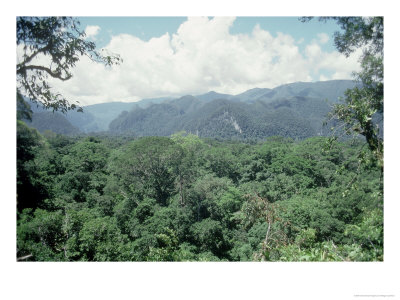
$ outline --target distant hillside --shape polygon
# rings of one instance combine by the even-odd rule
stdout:
[[[322,126],[323,122],[333,103],[337,102],[339,97],[343,95],[345,90],[354,86],[353,81],[343,80],[310,83],[296,83],[285,85],[272,89],[255,88],[234,96],[212,92],[194,97],[187,96],[157,104],[152,105],[144,109],[137,109],[123,113],[110,123],[110,131],[117,133],[129,132],[141,136],[161,135],[166,136],[182,130],[196,134],[203,137],[214,137],[234,139],[262,138],[277,135],[298,139],[327,134],[326,129]]]
[[[254,88],[237,95],[233,95],[218,93],[213,91],[200,95],[193,96],[203,104],[214,100],[223,99],[251,103],[258,101],[268,102],[272,102],[276,100],[285,99],[298,96],[322,99],[327,99],[335,103],[340,95],[341,97],[345,90],[354,86],[353,82],[349,80],[335,80],[329,81],[311,83],[299,82],[280,86],[273,89],[263,88]],[[112,121],[125,111],[124,115],[138,108],[145,109],[155,104],[170,103],[181,108],[175,99],[167,97],[162,97],[158,98],[151,98],[129,103],[121,102],[111,102],[92,105],[83,107],[84,113],[70,112],[67,114],[67,118],[73,126],[77,127],[83,132],[90,132],[107,131]],[[123,131],[133,129],[127,127],[123,128],[117,125],[118,129]],[[132,125],[134,121],[126,121]],[[163,131],[167,130],[164,127]],[[146,125],[139,125],[146,127]],[[142,130],[147,131],[147,129]]]
[[[48,110],[44,109],[42,105],[31,102],[28,98],[24,100],[30,105],[32,112],[32,120],[23,120],[29,127],[36,128],[38,131],[43,133],[44,131],[49,130],[59,134],[70,135],[74,135],[80,132],[79,128],[72,125],[66,117],[66,116],[61,113],[55,112]]]
[[[266,88],[254,88],[232,97],[232,99],[242,101],[254,101],[258,99],[264,95],[267,94],[273,90]]]
[[[343,96],[344,91],[355,86],[354,82],[350,80],[332,80],[330,81],[323,81],[310,83],[308,82],[298,82],[279,86],[259,97],[255,100],[271,101],[276,100],[283,98],[294,97],[298,96],[303,97],[309,97],[323,99],[327,99],[332,102],[337,102],[339,97]]]
[[[30,127],[36,128],[39,132],[43,132],[47,130],[50,130],[56,133],[66,135],[75,135],[81,132],[80,130],[69,122],[65,116],[60,113],[49,111],[44,111],[42,112],[34,112],[32,115],[32,122],[25,120],[25,123]]]
[[[66,116],[69,121],[75,126],[79,128],[83,132],[93,132],[104,131],[108,130],[108,126],[110,122],[118,116],[122,111],[131,109],[134,103],[114,102],[109,103],[104,103],[87,106],[83,106],[83,112],[79,112],[73,111],[69,112]]]
[[[254,88],[237,95],[222,94],[212,91],[205,94],[194,96],[189,95],[175,99],[166,97],[147,99],[132,103],[116,102],[103,103],[83,107],[83,112],[70,111],[65,115],[48,111],[31,103],[31,107],[34,112],[33,121],[27,124],[41,131],[50,130],[58,133],[69,134],[97,132],[110,130],[113,134],[133,134],[139,136],[147,136],[151,135],[166,136],[182,130],[194,133],[200,136],[241,139],[254,138],[263,138],[269,136],[278,135],[296,138],[305,138],[311,136],[327,134],[322,124],[333,103],[337,102],[339,97],[343,95],[346,89],[354,87],[355,83],[349,80],[335,80],[314,83],[298,82],[279,86],[273,89],[263,88]]]
[[[160,98],[144,99],[140,101],[136,102],[111,102],[91,105],[83,107],[83,113],[74,111],[68,113],[67,118],[73,125],[77,127],[83,132],[92,132],[107,131],[111,121],[118,117],[119,114],[124,111],[129,111],[137,107],[145,108],[155,104],[171,99],[166,97]]]
[[[295,139],[324,134],[322,124],[325,116],[330,109],[328,103],[319,99],[302,97],[293,97],[288,99],[266,103],[259,101],[252,104],[222,99],[214,100],[204,104],[195,98],[191,99],[186,97],[178,99],[174,102],[154,105],[146,109],[142,109],[122,114],[110,124],[110,130],[114,132],[130,132],[140,136],[162,135],[167,136],[181,130],[193,133],[203,137],[238,138],[236,139],[259,138],[277,135],[295,138]]]
[[[140,101],[128,103],[122,102],[111,102],[85,106],[83,108],[83,112],[71,111],[65,114],[54,112],[44,109],[42,106],[32,102],[28,99],[24,99],[31,107],[33,114],[32,122],[25,120],[28,125],[37,129],[42,132],[46,130],[50,130],[57,133],[67,134],[75,134],[79,132],[85,133],[107,131],[110,123],[113,119],[117,118],[121,112],[133,110],[136,107],[140,107],[145,108],[157,103],[172,99],[168,97],[164,97],[162,98],[144,99]]]
[[[229,99],[233,97],[235,97],[234,96],[227,94],[223,94],[212,91],[208,92],[208,93],[196,96],[195,97],[200,100],[204,102],[207,102],[219,99]]]
[[[251,104],[245,103],[240,103],[227,100],[216,100],[205,105],[196,113],[188,115],[184,118],[182,129],[203,136],[229,138],[262,138],[276,135],[300,139],[312,136],[323,135],[323,129],[322,124],[325,116],[329,111],[331,107],[327,103],[314,98],[298,97],[293,97],[288,99],[267,103],[260,101]]]
[[[167,136],[177,131],[177,128],[180,128],[183,116],[196,112],[204,104],[199,100],[192,96],[186,96],[175,100],[149,106],[151,107],[143,109],[139,107],[129,112],[124,112],[117,118],[110,123],[110,130],[114,132],[131,132],[141,136],[154,135]]]

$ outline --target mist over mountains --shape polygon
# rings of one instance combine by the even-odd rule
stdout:
[[[36,128],[40,131],[50,130],[57,133],[74,135],[80,133],[102,132],[107,131],[113,134],[128,134],[136,136],[167,136],[182,130],[205,137],[236,139],[263,138],[276,135],[300,139],[320,135],[327,135],[327,130],[322,125],[333,103],[337,103],[346,90],[355,86],[354,82],[350,80],[333,80],[312,83],[300,82],[282,85],[273,89],[263,88],[254,88],[237,95],[222,94],[211,91],[205,94],[193,96],[189,95],[177,98],[160,98],[146,99],[133,103],[113,102],[92,105],[83,107],[84,113],[72,111],[65,115],[58,113],[54,113],[32,105],[33,115],[32,122],[27,121],[28,125]]]

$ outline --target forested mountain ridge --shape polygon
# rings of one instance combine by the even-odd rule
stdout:
[[[323,99],[321,100],[327,99],[330,101],[335,103],[338,102],[338,98],[344,95],[345,90],[352,88],[356,85],[354,81],[348,80],[332,80],[328,81],[323,81],[308,83],[310,82],[298,82],[282,85],[275,88],[271,90],[256,98],[255,100],[259,100],[270,101],[277,100],[283,98],[299,96],[302,97],[309,97]]]
[[[24,122],[29,126],[37,129],[42,133],[47,130],[53,131],[54,133],[68,135],[74,135],[80,133],[79,126],[73,126],[68,119],[67,115],[57,112],[53,112],[45,109],[43,106],[33,103],[27,99],[23,99],[29,106],[32,111],[31,120],[23,119]],[[86,118],[91,119],[92,117],[89,113]]]
[[[114,134],[129,134],[137,136],[167,136],[182,130],[206,137],[237,139],[258,139],[278,135],[298,139],[320,135],[324,135],[328,132],[322,125],[327,113],[331,110],[331,104],[336,103],[348,88],[354,87],[355,83],[349,80],[335,80],[313,83],[300,82],[279,86],[273,89],[259,88],[254,88],[237,95],[220,94],[212,91],[205,94],[194,96],[189,95],[174,99],[165,97],[161,98],[145,99],[133,103],[113,102],[97,104],[84,107],[84,112],[69,111],[67,114],[53,113],[31,103],[34,113],[32,122],[26,123],[42,132],[46,130],[69,135],[110,130]]]
[[[133,109],[137,107],[145,108],[154,104],[160,103],[169,99],[171,99],[167,97],[160,98],[143,99],[138,102],[109,102],[85,106],[83,113],[77,112],[69,112],[67,115],[67,119],[69,119],[71,123],[78,127],[81,131],[87,133],[92,132],[107,131],[110,123],[113,120],[123,111],[128,111]]]
[[[167,136],[182,130],[206,137],[237,139],[260,139],[270,136],[282,136],[297,139],[302,139],[308,137],[327,134],[327,130],[322,126],[327,114],[331,109],[331,104],[338,102],[338,98],[349,88],[354,87],[355,83],[348,80],[334,80],[334,81],[307,83],[301,82],[280,86],[274,89],[265,89],[255,88],[235,96],[211,92],[196,97],[188,96],[166,101],[141,110],[134,109],[129,112],[125,111],[117,118],[111,122],[109,128],[111,132],[118,133],[129,132],[138,136],[149,136],[156,135]]]
[[[110,122],[118,116],[123,110],[130,110],[136,107],[140,107],[145,108],[153,104],[160,103],[171,98],[164,97],[160,98],[144,99],[138,102],[110,102],[85,106],[83,112],[69,111],[65,114],[44,109],[43,106],[32,103],[29,99],[25,99],[34,113],[32,117],[32,122],[27,122],[28,125],[39,130],[41,132],[48,130],[58,133],[73,135],[79,132],[84,133],[107,131]],[[65,129],[60,128],[60,124],[64,124]]]

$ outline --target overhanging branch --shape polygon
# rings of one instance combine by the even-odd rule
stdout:
[[[40,53],[42,53],[50,49],[50,46],[48,45],[44,47],[39,49],[35,52],[29,56],[25,58],[23,62],[17,65],[17,67],[18,69],[23,67],[28,63],[35,57]]]
[[[31,65],[27,66],[22,66],[21,68],[17,69],[17,74],[24,76],[27,70],[39,70],[44,71],[50,75],[51,77],[59,79],[63,81],[70,80],[68,79],[72,78],[72,74],[68,74],[67,76],[63,77],[64,76],[60,73],[62,72],[55,72],[53,71],[49,68],[41,66],[35,65]]]

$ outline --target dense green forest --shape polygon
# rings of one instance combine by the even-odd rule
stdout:
[[[108,135],[69,137],[49,132],[40,133],[18,120],[17,127],[17,255],[19,260],[46,261],[383,261],[383,183],[382,172],[369,148],[359,140],[338,141],[325,137],[314,137],[300,141],[279,137],[272,137],[255,142],[245,142],[201,138],[182,132],[166,137],[146,137],[138,138]]]

